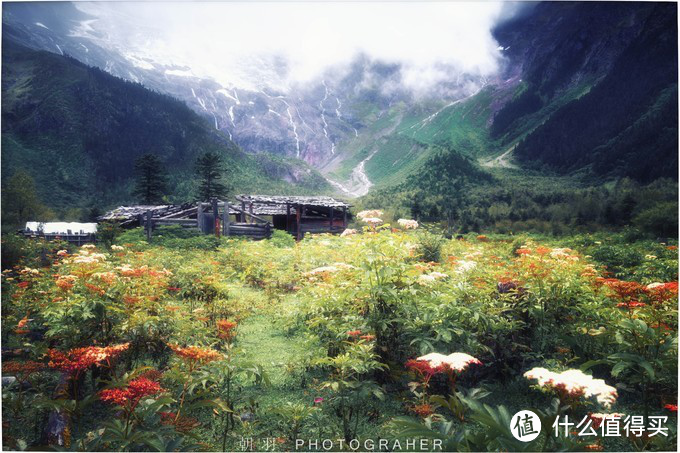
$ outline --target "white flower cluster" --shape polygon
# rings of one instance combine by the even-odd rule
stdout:
[[[379,217],[383,217],[383,211],[379,210],[366,210],[358,213],[356,217],[363,222],[368,224],[372,226],[376,226],[381,225],[384,221]]]
[[[332,265],[319,267],[309,271],[303,274],[303,276],[308,277],[316,276],[320,274],[333,273],[337,272],[341,270],[354,269],[355,267],[346,263],[339,262]]]
[[[448,278],[448,275],[444,273],[438,272],[435,271],[428,274],[424,274],[420,275],[418,281],[422,284],[429,284],[434,282],[440,279],[443,279]]]
[[[379,210],[365,210],[358,213],[357,214],[357,218],[358,218],[363,221],[368,218],[379,218],[383,216],[383,211]]]
[[[406,219],[398,219],[397,223],[403,228],[408,230],[409,229],[416,229],[420,226],[419,225],[418,221],[414,220]]]
[[[355,229],[346,229],[341,233],[340,237],[344,237],[357,234],[357,230]]]
[[[461,274],[470,271],[475,268],[478,264],[474,261],[466,260],[461,260],[457,262],[456,271],[456,272]]]
[[[124,247],[117,245],[111,245],[111,250],[118,251],[123,251],[124,249]]]
[[[554,258],[568,258],[573,252],[571,249],[567,248],[555,248],[550,252],[550,256]]]
[[[617,390],[613,387],[606,384],[604,380],[600,379],[595,379],[579,370],[572,369],[559,373],[552,372],[544,368],[536,367],[526,372],[524,375],[527,379],[533,380],[537,380],[538,385],[542,387],[562,389],[572,395],[578,395],[582,394],[586,398],[595,397],[599,404],[607,408],[616,402],[617,396]]]
[[[460,372],[465,370],[472,364],[481,364],[481,362],[476,358],[468,354],[458,352],[447,355],[434,352],[417,358],[418,361],[425,361],[429,363],[431,367],[435,368],[442,365],[446,365],[453,370]]]
[[[21,274],[30,274],[37,275],[40,273],[38,269],[36,269],[27,267],[20,271]]]

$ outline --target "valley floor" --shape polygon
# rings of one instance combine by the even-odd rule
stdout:
[[[286,234],[258,242],[190,235],[178,228],[163,229],[147,244],[140,229],[123,233],[112,246],[80,247],[3,237],[2,325],[3,377],[14,379],[3,391],[4,447],[47,449],[46,442],[83,450],[162,450],[291,451],[302,441],[301,450],[313,450],[308,441],[328,439],[337,441],[422,438],[443,440],[446,450],[519,450],[527,447],[512,436],[509,417],[520,409],[535,408],[547,421],[566,415],[579,420],[596,411],[667,417],[668,427],[676,424],[677,364],[677,242],[629,241],[621,234],[581,235],[557,239],[522,236],[468,236],[461,240],[446,240],[432,233],[395,230],[388,227],[345,237],[318,235],[296,243]],[[531,448],[537,450],[598,448],[608,450],[673,449],[676,433],[652,438],[554,438],[549,422]],[[587,398],[579,392],[565,392],[525,377],[527,370],[544,368],[554,372],[588,370],[579,378],[585,386],[593,374],[601,398]],[[430,352],[469,354],[457,371],[411,360]],[[633,329],[645,329],[646,348],[636,348]],[[49,425],[52,437],[41,435]]]

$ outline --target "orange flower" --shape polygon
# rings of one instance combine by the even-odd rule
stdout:
[[[85,283],[84,285],[92,292],[97,294],[102,295],[105,293],[105,290],[89,283]]]
[[[72,288],[73,288],[75,282],[77,278],[75,276],[71,275],[67,275],[65,276],[59,276],[56,281],[55,283],[57,287],[63,291],[68,291]]]
[[[434,411],[433,407],[429,404],[421,404],[419,405],[413,406],[411,409],[414,413],[421,417],[425,418],[433,414],[435,412]]]
[[[216,324],[218,332],[217,336],[222,339],[229,342],[234,338],[235,334],[234,330],[237,326],[236,322],[225,320],[218,320]]]
[[[551,249],[546,247],[540,246],[541,247],[537,247],[535,250],[538,255],[543,256],[551,252]]]
[[[94,346],[74,349],[66,353],[52,349],[48,350],[48,354],[50,359],[49,366],[73,374],[77,374],[93,366],[106,362],[107,366],[111,367],[111,361],[118,357],[124,351],[128,349],[130,342],[118,345],[106,347],[100,347]]]
[[[347,331],[346,334],[350,337],[357,337],[361,335],[362,334],[361,330],[353,330],[351,331]]]
[[[133,305],[137,304],[140,300],[138,297],[130,296],[124,296],[123,299],[125,303],[129,305]]]
[[[365,335],[360,336],[360,338],[366,341],[372,341],[376,339],[375,335],[367,334]]]
[[[25,381],[30,375],[43,370],[46,368],[45,364],[33,361],[17,362],[19,361],[5,361],[2,365],[2,369],[3,373],[17,375],[20,381]]]
[[[173,352],[182,358],[187,360],[193,364],[198,363],[208,363],[222,358],[222,356],[219,352],[209,348],[202,348],[195,346],[181,347],[175,344],[168,344],[168,347],[173,350]]]
[[[29,321],[28,316],[28,314],[18,322],[17,327],[18,328],[25,328]]]

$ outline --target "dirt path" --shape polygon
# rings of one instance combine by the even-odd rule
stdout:
[[[515,144],[499,156],[493,159],[481,163],[482,166],[490,168],[500,168],[517,169],[518,167],[509,160],[512,158],[512,153],[517,145]]]

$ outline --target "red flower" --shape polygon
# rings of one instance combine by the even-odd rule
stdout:
[[[658,303],[660,304],[678,297],[678,282],[668,282],[662,284],[648,285],[645,291],[649,297],[654,303]]]
[[[641,284],[637,282],[628,281],[624,281],[616,279],[606,279],[604,282],[605,285],[613,291],[618,299],[622,301],[626,301],[638,296],[643,288]]]
[[[618,309],[619,308],[626,308],[630,309],[634,308],[638,308],[646,306],[646,304],[642,302],[635,301],[631,301],[629,302],[621,302],[617,304]]]
[[[436,374],[443,373],[447,371],[448,367],[444,365],[433,367],[428,361],[420,360],[412,360],[407,361],[405,365],[407,369],[415,372],[421,376],[426,383]]]
[[[132,411],[143,397],[157,394],[163,391],[160,385],[156,382],[144,377],[140,377],[128,383],[127,387],[123,389],[121,388],[107,389],[100,392],[100,400],[124,407],[127,411]]]
[[[19,285],[16,285],[20,288],[27,288],[29,286],[29,282],[28,281],[24,281],[17,284]]]
[[[173,287],[169,286],[167,289],[170,291],[175,292],[177,292],[181,290],[181,288],[177,287]]]
[[[664,408],[672,412],[677,412],[678,408],[677,404],[667,404],[663,406],[665,407]]]

